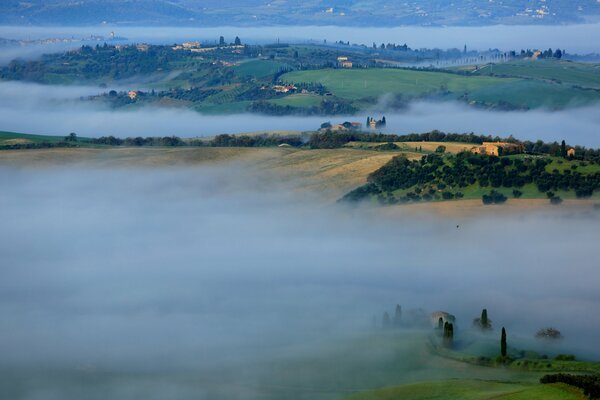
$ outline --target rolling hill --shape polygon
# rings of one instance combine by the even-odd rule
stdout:
[[[227,2],[207,0],[84,0],[76,2],[65,0],[31,0],[26,2],[11,0],[0,3],[0,24],[64,25],[91,25],[105,22],[126,25],[200,25],[204,26],[233,25],[356,25],[360,26],[403,25],[468,25],[562,23],[582,22],[586,18],[600,14],[600,4],[593,0],[562,0],[544,1],[504,0],[500,6],[495,2],[484,2],[473,0],[457,0],[451,3],[442,0],[405,2],[391,2],[383,0],[316,0],[300,1],[234,0]],[[541,14],[536,10],[544,10]]]

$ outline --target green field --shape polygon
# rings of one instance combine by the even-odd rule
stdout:
[[[293,94],[280,99],[271,100],[268,102],[282,106],[301,107],[307,107],[318,106],[321,102],[323,98],[321,96],[310,94]]]
[[[516,108],[561,108],[573,105],[581,105],[600,100],[600,93],[547,81],[489,76],[466,76],[448,73],[397,69],[373,69],[346,70],[334,69],[296,71],[285,74],[281,77],[282,82],[299,83],[320,83],[338,97],[353,101],[358,105],[362,105],[365,99],[371,99],[387,94],[401,95],[405,99],[431,96],[448,100],[459,99],[467,102],[491,107],[504,106]]]
[[[507,400],[527,400],[531,399],[556,400],[582,400],[587,398],[581,391],[563,384],[549,385],[530,385],[492,381],[470,380],[452,380],[448,381],[427,382],[386,388],[354,395],[347,397],[347,400],[414,400],[429,399],[452,400],[486,400],[490,399]]]
[[[20,144],[27,143],[53,143],[60,142],[64,140],[64,136],[56,136],[36,135],[24,134],[12,132],[8,132],[0,131],[0,145]]]
[[[506,63],[485,65],[480,67],[477,71],[471,71],[472,75],[487,76],[491,75],[534,79],[535,80],[544,80],[557,82],[567,85],[576,85],[582,87],[589,88],[600,89],[600,64],[584,63],[579,63],[561,60],[525,60]]]
[[[272,75],[278,72],[283,68],[288,67],[288,65],[280,62],[268,60],[248,60],[250,61],[245,61],[234,67],[233,69],[237,75],[244,76],[252,76],[258,78],[264,78]]]

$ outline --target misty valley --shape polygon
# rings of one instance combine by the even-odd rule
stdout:
[[[600,47],[592,38],[600,34],[596,1],[542,1],[393,3],[389,1],[232,2],[226,5],[207,0],[74,2],[33,0],[0,4],[0,92],[0,400],[267,399],[327,400],[520,399],[592,400],[600,398],[599,284],[600,199]]]

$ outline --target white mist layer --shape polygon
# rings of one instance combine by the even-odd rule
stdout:
[[[112,135],[117,137],[154,136],[168,136],[175,135],[183,137],[211,136],[216,134],[275,131],[306,131],[318,129],[322,122],[328,121],[341,123],[346,120],[365,122],[367,115],[379,115],[380,111],[345,117],[303,116],[274,117],[248,114],[228,115],[205,115],[185,109],[159,108],[142,108],[135,110],[112,110],[96,105],[79,102],[79,98],[97,94],[110,89],[73,86],[52,86],[15,82],[0,82],[0,130],[34,134],[65,135],[73,131],[81,136],[96,137]],[[559,141],[565,139],[569,144],[600,147],[600,105],[556,111],[499,112],[477,109],[458,103],[450,102],[444,103],[416,102],[403,112],[386,113],[388,125],[386,133],[406,134],[427,132],[436,129],[447,132],[489,134],[504,137],[511,135],[523,140]],[[115,87],[122,91],[126,87]]]
[[[371,317],[400,304],[407,308],[442,309],[454,313],[462,330],[486,307],[496,327],[506,326],[512,337],[531,338],[538,328],[554,325],[567,337],[561,347],[584,357],[600,357],[597,344],[599,298],[597,287],[599,276],[595,254],[600,238],[598,214],[570,216],[561,213],[472,218],[426,218],[401,211],[398,218],[386,219],[373,210],[322,204],[315,199],[270,186],[248,171],[220,169],[97,171],[74,167],[70,170],[26,171],[0,170],[0,251],[2,258],[0,289],[1,367],[94,364],[105,368],[158,367],[166,369],[184,366],[206,367],[285,354],[290,349],[368,331]]]

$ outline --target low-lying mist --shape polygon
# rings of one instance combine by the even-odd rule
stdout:
[[[11,367],[95,365],[104,368],[137,369],[205,368],[276,356],[368,332],[372,318],[399,303],[407,308],[444,309],[458,316],[458,327],[466,328],[485,306],[496,324],[506,326],[513,336],[531,337],[539,327],[555,326],[565,334],[564,347],[584,357],[600,357],[596,332],[600,331],[597,259],[594,255],[600,239],[598,214],[566,215],[559,213],[495,217],[491,207],[489,216],[435,219],[400,208],[396,216],[385,218],[377,210],[324,203],[316,196],[286,190],[284,184],[272,184],[242,168],[149,170],[89,170],[77,167],[42,171],[1,169],[0,174],[0,251],[2,255],[0,290],[1,366]]]
[[[340,123],[346,120],[365,122],[368,115],[378,118],[384,113],[385,105],[377,105],[375,110],[354,116],[299,116],[277,117],[247,114],[231,115],[205,115],[185,109],[167,108],[140,108],[133,110],[112,110],[97,104],[79,102],[79,98],[97,94],[112,89],[72,86],[52,86],[15,82],[0,82],[0,129],[24,133],[63,135],[74,132],[81,136],[96,137],[112,135],[118,137],[175,135],[185,137],[208,136],[223,133],[234,133],[276,131],[300,131],[315,130],[324,122]],[[559,141],[565,139],[568,143],[594,147],[600,147],[600,133],[598,129],[600,122],[600,105],[556,111],[499,112],[476,109],[460,103],[415,102],[401,112],[386,112],[387,132],[400,134],[438,130],[449,132],[488,134],[504,137],[511,135],[524,140]],[[123,90],[127,88],[117,87],[114,89]]]

